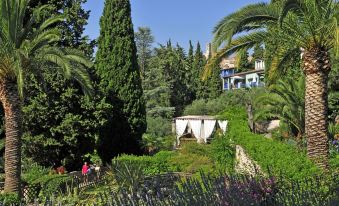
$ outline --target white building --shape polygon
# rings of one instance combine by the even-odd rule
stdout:
[[[259,59],[255,61],[255,66],[254,70],[248,71],[246,72],[236,73],[236,69],[234,65],[230,66],[224,66],[221,64],[222,69],[221,70],[221,77],[223,82],[222,85],[223,90],[227,90],[245,88],[261,87],[265,85],[264,84],[265,64],[263,60]]]

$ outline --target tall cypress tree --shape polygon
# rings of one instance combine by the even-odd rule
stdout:
[[[239,54],[238,59],[239,57],[238,62],[239,60],[237,67],[238,67],[237,72],[245,72],[251,70],[253,67],[250,61],[249,60],[249,55],[247,51],[243,51]]]
[[[195,54],[194,57],[193,68],[195,75],[196,92],[198,100],[199,99],[206,99],[208,98],[207,81],[202,81],[201,78],[203,70],[204,67],[206,63],[206,59],[201,49],[200,43],[198,41],[196,48]]]
[[[189,45],[188,58],[188,62],[190,65],[191,66],[192,66],[194,59],[194,49],[192,43],[191,39],[190,41],[189,39]]]
[[[129,0],[106,0],[103,15],[100,21],[101,32],[98,42],[98,51],[96,57],[96,68],[98,76],[101,78],[100,86],[111,104],[114,106],[109,121],[109,125],[102,129],[99,142],[99,154],[104,162],[109,162],[112,157],[121,153],[139,153],[140,149],[139,142],[146,129],[145,102],[144,104],[143,94],[140,77],[140,73],[137,61],[137,51],[134,39],[134,34],[131,16],[131,8]]]

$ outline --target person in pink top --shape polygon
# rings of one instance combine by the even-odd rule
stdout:
[[[86,162],[84,162],[84,165],[82,167],[82,175],[86,175],[89,168],[88,163]]]

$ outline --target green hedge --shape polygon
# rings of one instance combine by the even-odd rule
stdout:
[[[162,151],[153,156],[144,156],[124,155],[120,156],[114,159],[113,160],[113,161],[124,162],[129,162],[130,164],[134,164],[139,166],[142,168],[144,175],[152,175],[164,173],[169,172],[177,171],[179,169],[175,166],[172,166],[169,162],[170,158],[174,156],[175,154],[174,152],[168,151]]]
[[[268,172],[268,169],[274,175],[279,175],[281,174],[296,180],[302,179],[306,177],[320,174],[321,172],[307,157],[305,153],[299,151],[294,147],[278,141],[266,138],[261,135],[253,134],[248,127],[246,111],[241,108],[232,108],[220,115],[220,118],[224,118],[229,120],[227,135],[226,136],[237,144],[243,146],[246,151],[250,156],[253,159],[259,164],[264,171]]]

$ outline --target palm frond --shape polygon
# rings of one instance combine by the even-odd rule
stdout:
[[[278,46],[277,51],[276,49],[276,54],[273,58],[271,64],[268,69],[268,81],[273,82],[284,74],[288,68],[284,65],[288,65],[288,64],[291,60],[295,60],[292,58],[295,57],[296,53],[298,55],[300,55],[300,49],[298,48],[288,48],[284,45],[282,46]]]
[[[232,37],[245,31],[252,31],[261,28],[265,27],[266,24],[271,23],[277,21],[279,16],[277,10],[272,8],[269,4],[263,3],[259,3],[257,4],[249,5],[238,11],[226,17],[218,23],[213,32],[214,34],[214,38],[212,44],[213,50],[216,51],[220,47],[223,42],[227,45],[232,41]]]
[[[41,61],[45,61],[53,63],[57,65],[63,75],[65,75],[66,78],[70,78],[72,73],[71,70],[72,64],[71,66],[71,61],[68,60],[70,59],[64,58],[65,53],[60,49],[53,47],[49,47],[39,51],[41,52],[38,57],[39,60]]]
[[[269,92],[260,95],[255,98],[254,103],[255,107],[257,108],[254,116],[256,120],[263,118],[263,119],[278,118],[282,121],[287,123],[295,128],[298,132],[298,134],[304,133],[304,127],[305,123],[304,116],[304,95],[305,81],[303,76],[297,79],[289,78],[283,81],[281,80],[276,83],[269,88]]]
[[[204,69],[203,76],[202,74],[203,79],[207,79],[210,75],[213,69],[216,69],[217,65],[218,65],[222,58],[227,57],[237,52],[242,51],[246,51],[253,47],[257,44],[262,44],[265,40],[267,36],[267,32],[265,31],[257,31],[246,35],[240,36],[233,40],[230,44],[213,55],[212,57],[207,63]]]
[[[86,57],[84,53],[78,50],[74,49],[65,49],[65,57],[69,59],[70,61],[75,62],[84,66],[88,68],[90,68],[94,66],[93,62],[88,59],[88,57]]]

